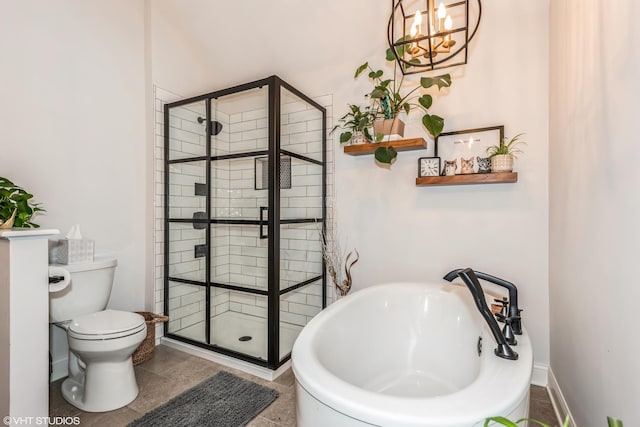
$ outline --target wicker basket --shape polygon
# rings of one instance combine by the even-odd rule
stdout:
[[[132,356],[132,360],[134,365],[146,362],[153,358],[155,349],[155,324],[168,321],[169,317],[162,315],[155,314],[151,312],[142,311],[140,312],[136,312],[144,317],[147,327],[147,335],[143,341],[134,352]]]

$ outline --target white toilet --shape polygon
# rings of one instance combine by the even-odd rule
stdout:
[[[62,383],[62,396],[71,404],[84,411],[91,412],[106,412],[125,406],[136,398],[138,391],[131,355],[144,339],[146,335],[146,326],[144,317],[136,313],[113,310],[105,310],[111,291],[117,261],[112,258],[96,258],[92,263],[68,265],[52,265],[50,271],[70,277],[69,284],[56,291],[55,286],[50,287],[50,322],[66,329],[69,348],[69,377]]]

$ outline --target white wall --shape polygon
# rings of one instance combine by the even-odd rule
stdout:
[[[37,217],[36,222],[46,228],[58,228],[64,233],[74,224],[80,224],[85,235],[96,240],[96,251],[111,251],[119,260],[110,306],[125,309],[144,309],[145,257],[145,140],[147,128],[145,121],[145,76],[144,1],[119,0],[106,2],[89,2],[78,0],[62,0],[51,2],[26,0],[18,2],[3,2],[0,18],[0,43],[2,99],[0,106],[0,176],[7,177],[32,192],[47,211],[46,215]]]
[[[551,367],[578,426],[604,426],[608,414],[631,426],[640,424],[640,365],[637,361],[640,347],[636,332],[638,303],[640,291],[633,269],[639,252],[640,230],[638,223],[640,208],[637,185],[640,180],[640,170],[637,166],[640,150],[637,140],[640,129],[637,116],[640,109],[640,38],[636,25],[640,17],[640,5],[631,1],[564,0],[551,2],[550,118],[550,281],[551,305]]]
[[[524,321],[533,339],[536,363],[548,364],[548,192],[547,188],[548,116],[548,2],[522,2],[497,0],[483,3],[483,22],[472,47],[468,66],[451,69],[454,84],[447,95],[436,100],[433,111],[447,118],[445,131],[504,124],[508,136],[524,131],[529,144],[517,166],[520,182],[514,185],[428,188],[415,188],[417,158],[433,151],[401,153],[391,171],[376,167],[371,157],[336,156],[336,210],[344,248],[357,246],[362,260],[353,268],[355,290],[378,283],[399,280],[439,280],[449,269],[468,266],[512,280],[520,287]],[[153,80],[159,87],[186,95],[195,95],[276,74],[311,96],[334,93],[335,116],[342,116],[348,102],[360,102],[370,87],[365,76],[354,83],[352,76],[357,66],[366,61],[383,67],[386,47],[386,26],[391,5],[385,0],[322,1],[224,2],[159,0],[153,2]],[[173,64],[174,58],[187,58],[194,66],[186,70],[184,64]],[[424,131],[415,123],[410,129],[414,136]]]

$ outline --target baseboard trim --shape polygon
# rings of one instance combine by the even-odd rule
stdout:
[[[554,374],[550,366],[548,369],[548,384],[547,388],[549,393],[550,399],[558,420],[558,424],[562,426],[564,421],[567,416],[569,417],[569,427],[577,427],[576,424]]]
[[[537,363],[534,363],[532,373],[531,384],[543,387],[547,387],[548,383],[548,372],[549,368],[548,365],[541,364]]]

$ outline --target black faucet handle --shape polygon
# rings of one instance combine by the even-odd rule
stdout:
[[[497,304],[501,304],[500,312],[496,314],[496,318],[497,316],[499,322],[504,322],[504,318],[509,315],[508,303],[509,305],[508,299],[505,297],[501,298],[503,299],[499,299],[495,298],[494,300]],[[498,316],[499,313],[502,316]]]
[[[501,313],[496,313],[496,317],[500,320],[504,322],[511,323],[515,322],[513,321],[521,320],[521,316],[506,316]]]

